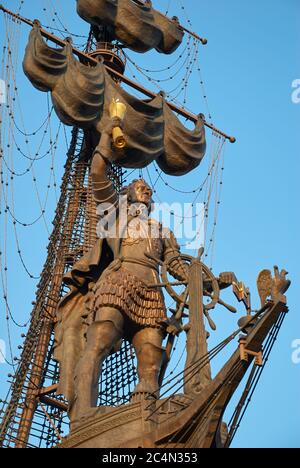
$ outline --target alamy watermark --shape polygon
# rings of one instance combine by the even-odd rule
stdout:
[[[295,104],[299,104],[300,102],[300,79],[295,79],[292,83],[292,87],[294,90],[292,93],[292,102]]]
[[[129,203],[127,196],[121,196],[117,207],[114,205],[106,203],[99,204],[97,208],[97,213],[100,218],[97,227],[97,234],[99,238],[147,238],[151,239],[164,238],[169,238],[173,233],[178,242],[183,241],[186,248],[191,250],[198,249],[204,245],[205,235],[205,205],[202,203],[174,203],[170,204],[166,203],[156,203],[152,204],[150,213],[147,206],[141,203]]]
[[[292,343],[292,349],[294,349],[293,353],[292,354],[292,362],[295,364],[300,364],[300,339],[295,339]]]
[[[0,339],[0,364],[2,364],[6,363],[6,345],[4,340]]]
[[[4,80],[0,79],[0,105],[6,103],[6,87],[5,82]]]

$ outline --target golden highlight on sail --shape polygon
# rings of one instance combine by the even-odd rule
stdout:
[[[121,122],[123,122],[125,117],[126,111],[126,105],[122,103],[117,99],[113,99],[112,103],[110,105],[109,109],[110,117],[113,122],[116,118],[117,119]],[[125,148],[126,144],[126,141],[125,136],[120,126],[118,125],[117,125],[113,127],[112,132],[112,136],[113,144],[116,149],[121,149]]]

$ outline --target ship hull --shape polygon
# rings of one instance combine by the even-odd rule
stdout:
[[[118,408],[95,408],[94,413],[84,421],[77,425],[73,424],[71,434],[57,447],[62,448],[219,448],[225,447],[226,437],[226,427],[222,421],[223,416],[229,402],[245,375],[249,367],[255,359],[255,355],[260,353],[264,341],[281,314],[288,311],[284,300],[274,303],[270,302],[264,313],[248,336],[244,336],[242,340],[244,350],[248,352],[246,360],[241,352],[241,344],[216,376],[203,390],[199,396],[185,395],[175,395],[164,400],[153,401],[146,398]]]

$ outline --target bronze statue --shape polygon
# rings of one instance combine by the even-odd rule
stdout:
[[[71,286],[71,291],[62,301],[58,310],[58,322],[56,326],[56,343],[55,356],[61,365],[61,377],[58,391],[65,395],[69,400],[73,417],[78,418],[97,405],[99,376],[104,359],[117,348],[120,341],[124,338],[131,342],[137,355],[139,382],[134,391],[135,394],[149,394],[156,395],[163,354],[162,342],[165,336],[166,310],[162,293],[159,288],[148,287],[159,282],[159,262],[173,259],[169,266],[169,273],[179,281],[187,281],[189,273],[187,264],[181,259],[179,247],[173,233],[148,216],[151,210],[152,200],[152,190],[143,179],[135,180],[121,192],[128,202],[125,218],[121,216],[121,209],[118,205],[119,196],[108,177],[109,161],[105,159],[97,148],[94,153],[91,170],[94,197],[98,205],[103,207],[104,215],[108,220],[115,214],[113,224],[114,232],[100,238],[94,248],[87,256],[82,258],[65,277],[65,282]],[[232,283],[232,275],[224,272],[220,277],[220,286],[225,287]],[[112,138],[107,133],[103,138]]]
[[[98,384],[101,365],[104,359],[123,337],[132,342],[137,356],[139,382],[134,392],[152,394],[157,391],[159,374],[163,352],[162,343],[164,337],[162,322],[167,318],[162,292],[146,286],[150,283],[158,283],[158,261],[180,251],[173,235],[163,238],[162,229],[157,237],[152,238],[150,233],[138,231],[140,220],[124,237],[120,231],[115,239],[106,239],[107,243],[113,243],[114,260],[105,270],[93,288],[92,322],[87,332],[87,344],[75,372],[76,385],[75,396],[76,414],[84,414],[87,408],[96,406],[98,394]],[[96,151],[93,158],[92,172],[96,202],[111,201],[115,207],[117,195],[106,175],[107,164],[100,153]],[[128,205],[137,204],[144,206],[150,211],[152,200],[152,189],[141,179],[133,181],[127,189]],[[178,261],[173,267],[173,274],[182,279],[185,274],[184,266]],[[125,230],[136,215],[129,211]],[[138,209],[135,214],[141,215]]]
[[[153,220],[147,220],[149,232],[136,235],[137,229],[136,223],[129,229],[130,223],[140,216],[139,210],[129,210],[134,205],[146,209],[147,213],[151,211],[152,197],[152,189],[141,179],[133,181],[121,194],[127,193],[128,205],[129,209],[126,224],[122,227],[120,221],[120,210],[117,206],[118,196],[111,181],[107,178],[108,161],[96,150],[94,154],[91,171],[93,183],[94,197],[98,204],[109,203],[111,207],[116,209],[117,236],[100,239],[88,258],[83,258],[66,277],[65,281],[73,287],[67,297],[63,298],[58,314],[60,318],[56,328],[56,357],[61,363],[62,376],[59,390],[71,401],[75,399],[76,414],[84,414],[88,408],[95,407],[97,403],[99,374],[103,360],[117,345],[123,337],[133,343],[137,357],[139,382],[134,393],[156,393],[158,386],[158,377],[162,360],[164,331],[162,324],[167,318],[162,291],[147,287],[147,283],[159,283],[158,269],[160,260],[179,254],[179,247],[173,234],[169,230],[167,235],[160,224]],[[181,281],[187,277],[187,266],[179,259],[172,262],[170,273]],[[72,382],[75,374],[75,388]],[[96,262],[90,259],[97,256]],[[119,230],[128,230],[127,234]],[[154,231],[157,235],[151,236]]]

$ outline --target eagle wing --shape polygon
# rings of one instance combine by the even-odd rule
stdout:
[[[272,275],[270,270],[265,269],[260,272],[257,279],[257,285],[258,291],[261,301],[262,308],[265,304],[267,299],[271,294],[273,284]]]

